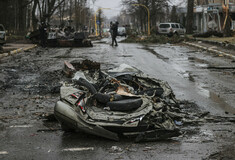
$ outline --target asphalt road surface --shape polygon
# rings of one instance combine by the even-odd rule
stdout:
[[[120,43],[118,47],[111,47],[109,39],[103,39],[100,41],[94,41],[94,48],[52,48],[44,49],[40,47],[24,53],[4,58],[0,60],[0,150],[0,159],[18,159],[16,160],[34,159],[38,160],[45,159],[93,159],[97,160],[124,159],[134,159],[139,160],[154,159],[177,159],[181,160],[186,159],[234,159],[235,153],[235,127],[234,123],[235,113],[235,62],[230,59],[215,56],[206,52],[194,49],[183,45],[131,44]],[[175,94],[177,99],[190,101],[195,103],[194,109],[209,113],[215,117],[213,120],[194,125],[190,125],[185,128],[186,134],[166,141],[162,141],[143,143],[135,143],[129,139],[123,139],[119,142],[115,142],[83,133],[67,133],[62,131],[59,124],[53,120],[50,116],[53,112],[55,102],[59,100],[59,88],[66,79],[62,72],[64,61],[84,60],[87,59],[101,63],[101,68],[104,70],[115,68],[121,64],[127,64],[133,66],[152,77],[166,81],[170,84]]]

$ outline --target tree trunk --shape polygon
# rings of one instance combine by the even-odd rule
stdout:
[[[192,34],[193,32],[193,27],[194,15],[194,11],[193,13],[194,9],[194,0],[188,0],[188,6],[187,13],[187,17],[186,22],[187,20],[186,28],[187,34]]]
[[[36,17],[36,12],[37,4],[37,0],[34,0],[32,11],[32,22],[33,30],[35,31],[37,28],[38,19]]]

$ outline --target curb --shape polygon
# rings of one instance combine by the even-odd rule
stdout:
[[[201,39],[200,38],[196,38],[195,41],[201,41],[205,43],[207,43],[213,45],[220,45],[218,46],[222,47],[226,49],[230,49],[235,50],[235,45],[233,44],[222,42],[213,41]]]
[[[34,45],[34,46],[26,48],[21,48],[11,51],[8,53],[6,53],[0,54],[0,59],[8,56],[23,52],[23,51],[27,51],[33,49],[37,47],[37,45]]]
[[[187,42],[183,42],[184,44],[194,47],[204,50],[208,51],[209,52],[214,53],[221,57],[222,56],[235,60],[235,56],[227,53],[225,52],[219,51],[214,49],[210,47],[207,47],[201,46],[197,44]]]

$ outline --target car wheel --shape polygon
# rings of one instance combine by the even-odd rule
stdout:
[[[179,36],[179,33],[177,32],[174,33],[175,36]]]
[[[174,34],[170,33],[167,35],[169,38],[173,36],[173,35]]]

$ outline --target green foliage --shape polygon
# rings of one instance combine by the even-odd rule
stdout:
[[[174,43],[172,44],[176,43],[179,43],[183,41],[184,39],[179,36],[175,35],[171,37],[169,37],[162,35],[156,35],[154,34],[148,37],[146,36],[130,35],[126,38],[128,39],[123,40],[122,43],[155,43],[159,44]]]

